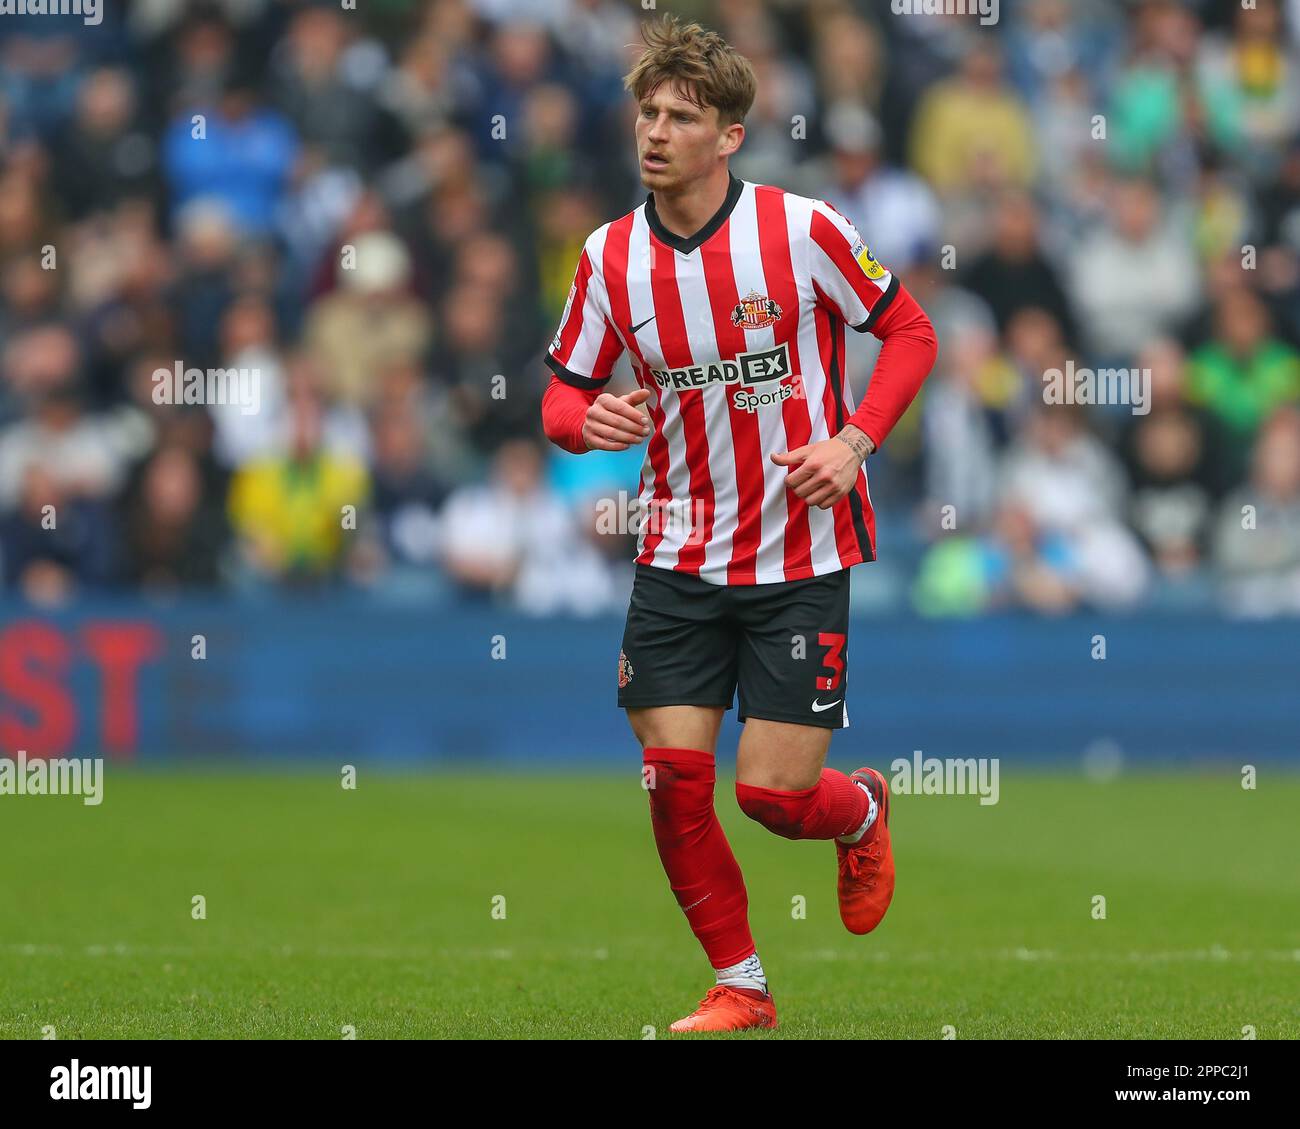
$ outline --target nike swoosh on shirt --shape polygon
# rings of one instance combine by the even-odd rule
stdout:
[[[838,699],[830,703],[823,704],[818,700],[813,701],[811,709],[815,712],[822,712],[839,704],[844,700]]]
[[[631,336],[634,336],[651,321],[655,320],[656,315],[652,315],[651,317],[636,325],[629,324],[629,331]]]

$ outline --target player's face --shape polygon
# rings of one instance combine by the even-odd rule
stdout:
[[[639,166],[643,184],[648,190],[674,192],[712,172],[721,157],[728,156],[737,149],[744,132],[740,124],[722,126],[716,107],[700,108],[666,82],[643,99],[639,107],[636,128]]]

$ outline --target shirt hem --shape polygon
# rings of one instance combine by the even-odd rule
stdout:
[[[794,581],[831,575],[858,564],[869,563],[875,558],[866,558],[859,552],[854,552],[845,560],[838,561],[836,567],[820,569],[815,565],[802,566],[788,571],[783,569],[778,573],[768,573],[756,574],[752,580],[737,581],[725,579],[715,579],[702,573],[690,572],[672,566],[639,561],[634,562],[639,567],[655,568],[660,570],[694,578],[718,587],[750,587],[760,585]]]

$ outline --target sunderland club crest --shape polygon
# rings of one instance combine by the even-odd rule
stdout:
[[[782,316],[782,309],[774,300],[756,291],[752,291],[734,307],[731,316],[731,321],[734,326],[749,330],[755,330],[770,327]]]
[[[620,650],[618,669],[618,686],[621,689],[627,686],[633,677],[633,669],[631,664],[622,650]]]

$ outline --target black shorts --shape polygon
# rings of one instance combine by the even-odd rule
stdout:
[[[637,565],[619,661],[618,705],[626,709],[681,705],[731,708],[735,690],[739,687],[739,720],[753,718],[830,728],[846,728],[847,634],[850,586],[848,569],[802,580],[755,585],[718,585],[666,569]]]

